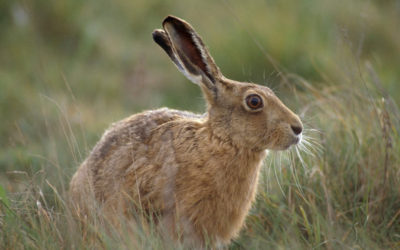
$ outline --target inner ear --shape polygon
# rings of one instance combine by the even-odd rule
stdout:
[[[179,55],[184,62],[186,60],[182,59],[185,57],[189,60],[182,63],[188,64],[188,70],[192,70],[189,65],[192,64],[200,69],[200,71],[204,74],[215,84],[215,80],[211,73],[209,68],[206,63],[207,59],[207,55],[203,48],[205,47],[198,35],[194,32],[190,26],[173,18],[167,18],[164,22],[164,27],[169,34],[173,44]]]

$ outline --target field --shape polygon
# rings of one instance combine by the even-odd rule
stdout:
[[[90,1],[4,0],[0,5],[0,249],[160,249],[173,247],[162,241],[153,232],[137,228],[137,239],[116,233],[110,234],[99,223],[83,228],[73,219],[66,203],[69,180],[109,124],[136,112],[165,106],[202,113],[205,106],[199,88],[179,73],[162,50],[152,41],[151,33],[169,13],[190,21],[202,37],[225,76],[232,79],[259,83],[270,87],[287,106],[299,114],[305,125],[303,145],[285,152],[270,152],[263,167],[257,200],[246,220],[246,226],[232,243],[229,249],[400,249],[400,243],[400,90],[400,0],[356,0],[352,1],[340,0],[254,0],[184,1],[140,0]]]

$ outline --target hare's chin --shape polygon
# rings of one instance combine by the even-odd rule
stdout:
[[[268,148],[269,150],[278,151],[283,151],[289,149],[292,145],[296,145],[299,141],[298,141],[299,139],[298,138],[294,138],[294,139],[287,143],[279,145],[276,145],[270,148]]]

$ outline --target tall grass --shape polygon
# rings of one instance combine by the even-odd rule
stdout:
[[[135,235],[110,232],[101,219],[88,225],[82,225],[72,217],[67,202],[68,183],[73,173],[110,123],[137,111],[164,106],[202,112],[204,104],[198,88],[184,79],[151,40],[151,32],[167,14],[175,14],[191,22],[209,45],[217,63],[228,77],[269,85],[286,104],[300,115],[305,125],[304,137],[301,145],[286,152],[270,152],[263,167],[257,200],[240,235],[229,247],[233,249],[311,249],[376,249],[400,247],[400,112],[397,104],[400,100],[399,74],[400,56],[400,35],[397,31],[399,21],[400,5],[398,1],[386,1],[384,6],[377,1],[232,1],[169,1],[138,1],[117,0],[111,4],[106,1],[5,1],[0,4],[0,115],[2,119],[0,126],[0,249],[119,248],[172,249],[178,246],[162,241],[155,231],[137,224],[125,226]]]

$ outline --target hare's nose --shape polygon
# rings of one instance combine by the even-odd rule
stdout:
[[[292,129],[295,135],[299,135],[302,131],[302,127],[300,126],[295,126],[291,125],[291,129]]]

